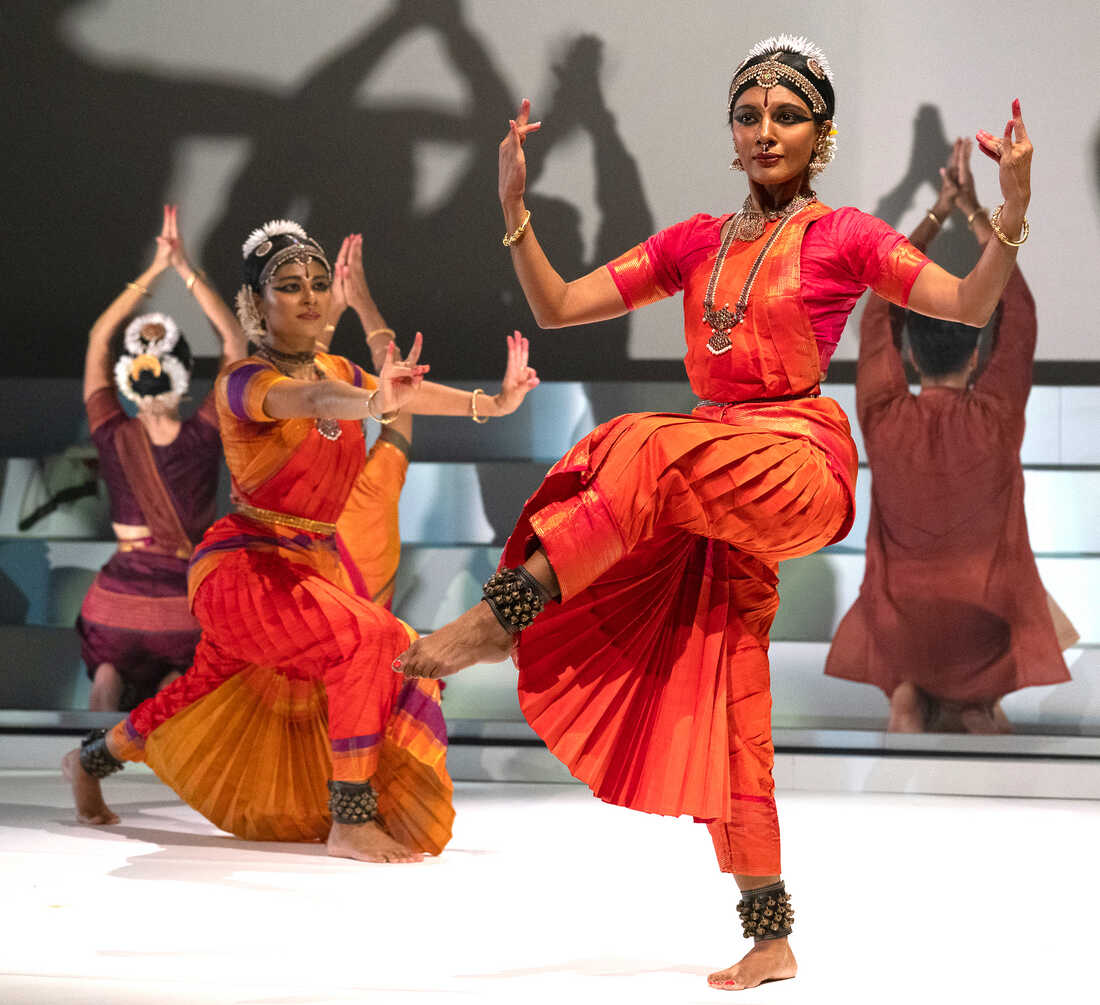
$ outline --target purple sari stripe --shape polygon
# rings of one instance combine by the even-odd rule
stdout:
[[[249,421],[251,417],[247,413],[245,403],[245,397],[249,380],[258,373],[268,368],[261,364],[247,364],[233,371],[227,379],[226,388],[228,405],[234,416],[244,421]]]
[[[332,738],[331,745],[333,752],[340,753],[365,749],[378,743],[382,737],[382,733],[377,733],[359,736],[342,738]]]
[[[441,744],[447,745],[447,735],[445,722],[440,706],[417,687],[415,681],[407,681],[397,699],[396,707],[427,727]]]

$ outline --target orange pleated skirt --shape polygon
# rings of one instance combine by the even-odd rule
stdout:
[[[777,562],[815,551],[844,535],[851,524],[856,455],[845,415],[829,398],[698,410],[692,415],[645,413],[622,416],[596,429],[557,463],[528,503],[504,552],[502,566],[516,566],[541,545],[555,570],[563,594],[518,638],[519,702],[529,723],[570,771],[605,801],[644,811],[730,825],[739,835],[738,871],[762,875],[778,872],[778,831],[773,800],[768,633],[778,604]]]
[[[189,672],[136,709],[112,734],[123,759],[143,760],[188,803],[223,830],[249,840],[322,841],[330,829],[327,780],[372,780],[386,830],[408,847],[438,855],[451,837],[453,785],[446,771],[446,739],[438,681],[407,681],[389,665],[416,635],[390,613],[321,576],[274,553],[242,548],[228,554],[195,591],[195,613],[204,631]]]

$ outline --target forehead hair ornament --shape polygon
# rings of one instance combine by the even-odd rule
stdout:
[[[755,44],[738,67],[730,86],[728,97],[728,108],[732,108],[736,96],[747,87],[755,84],[767,90],[783,83],[794,85],[793,89],[805,98],[815,116],[831,116],[833,74],[827,58],[822,50],[803,36],[782,34],[770,37]],[[817,79],[818,85],[799,67],[784,60],[783,56],[793,56],[796,63],[804,63],[811,76]],[[823,85],[828,93],[826,98],[818,84]]]
[[[280,219],[269,221],[252,232],[242,246],[242,255],[248,272],[250,260],[258,264],[262,262],[252,287],[257,290],[267,283],[278,269],[287,263],[294,262],[307,266],[310,260],[318,260],[331,277],[332,268],[321,245],[315,240],[309,237],[300,224],[289,220]]]

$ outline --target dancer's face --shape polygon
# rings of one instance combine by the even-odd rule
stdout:
[[[732,117],[732,133],[735,150],[750,179],[764,186],[781,185],[806,173],[819,131],[809,107],[797,93],[781,85],[767,89],[757,86],[747,89],[737,98]]]
[[[278,268],[259,296],[258,309],[265,320],[268,333],[274,338],[296,346],[321,337],[327,319],[331,298],[331,282],[323,265],[312,258],[307,264],[289,262]]]

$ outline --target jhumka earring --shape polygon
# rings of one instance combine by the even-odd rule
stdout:
[[[729,169],[733,171],[744,171],[745,169],[739,157],[735,157],[733,161],[729,164]]]
[[[812,179],[820,174],[835,157],[837,146],[835,137],[836,129],[821,131],[814,145],[814,149],[809,166],[809,174]]]

